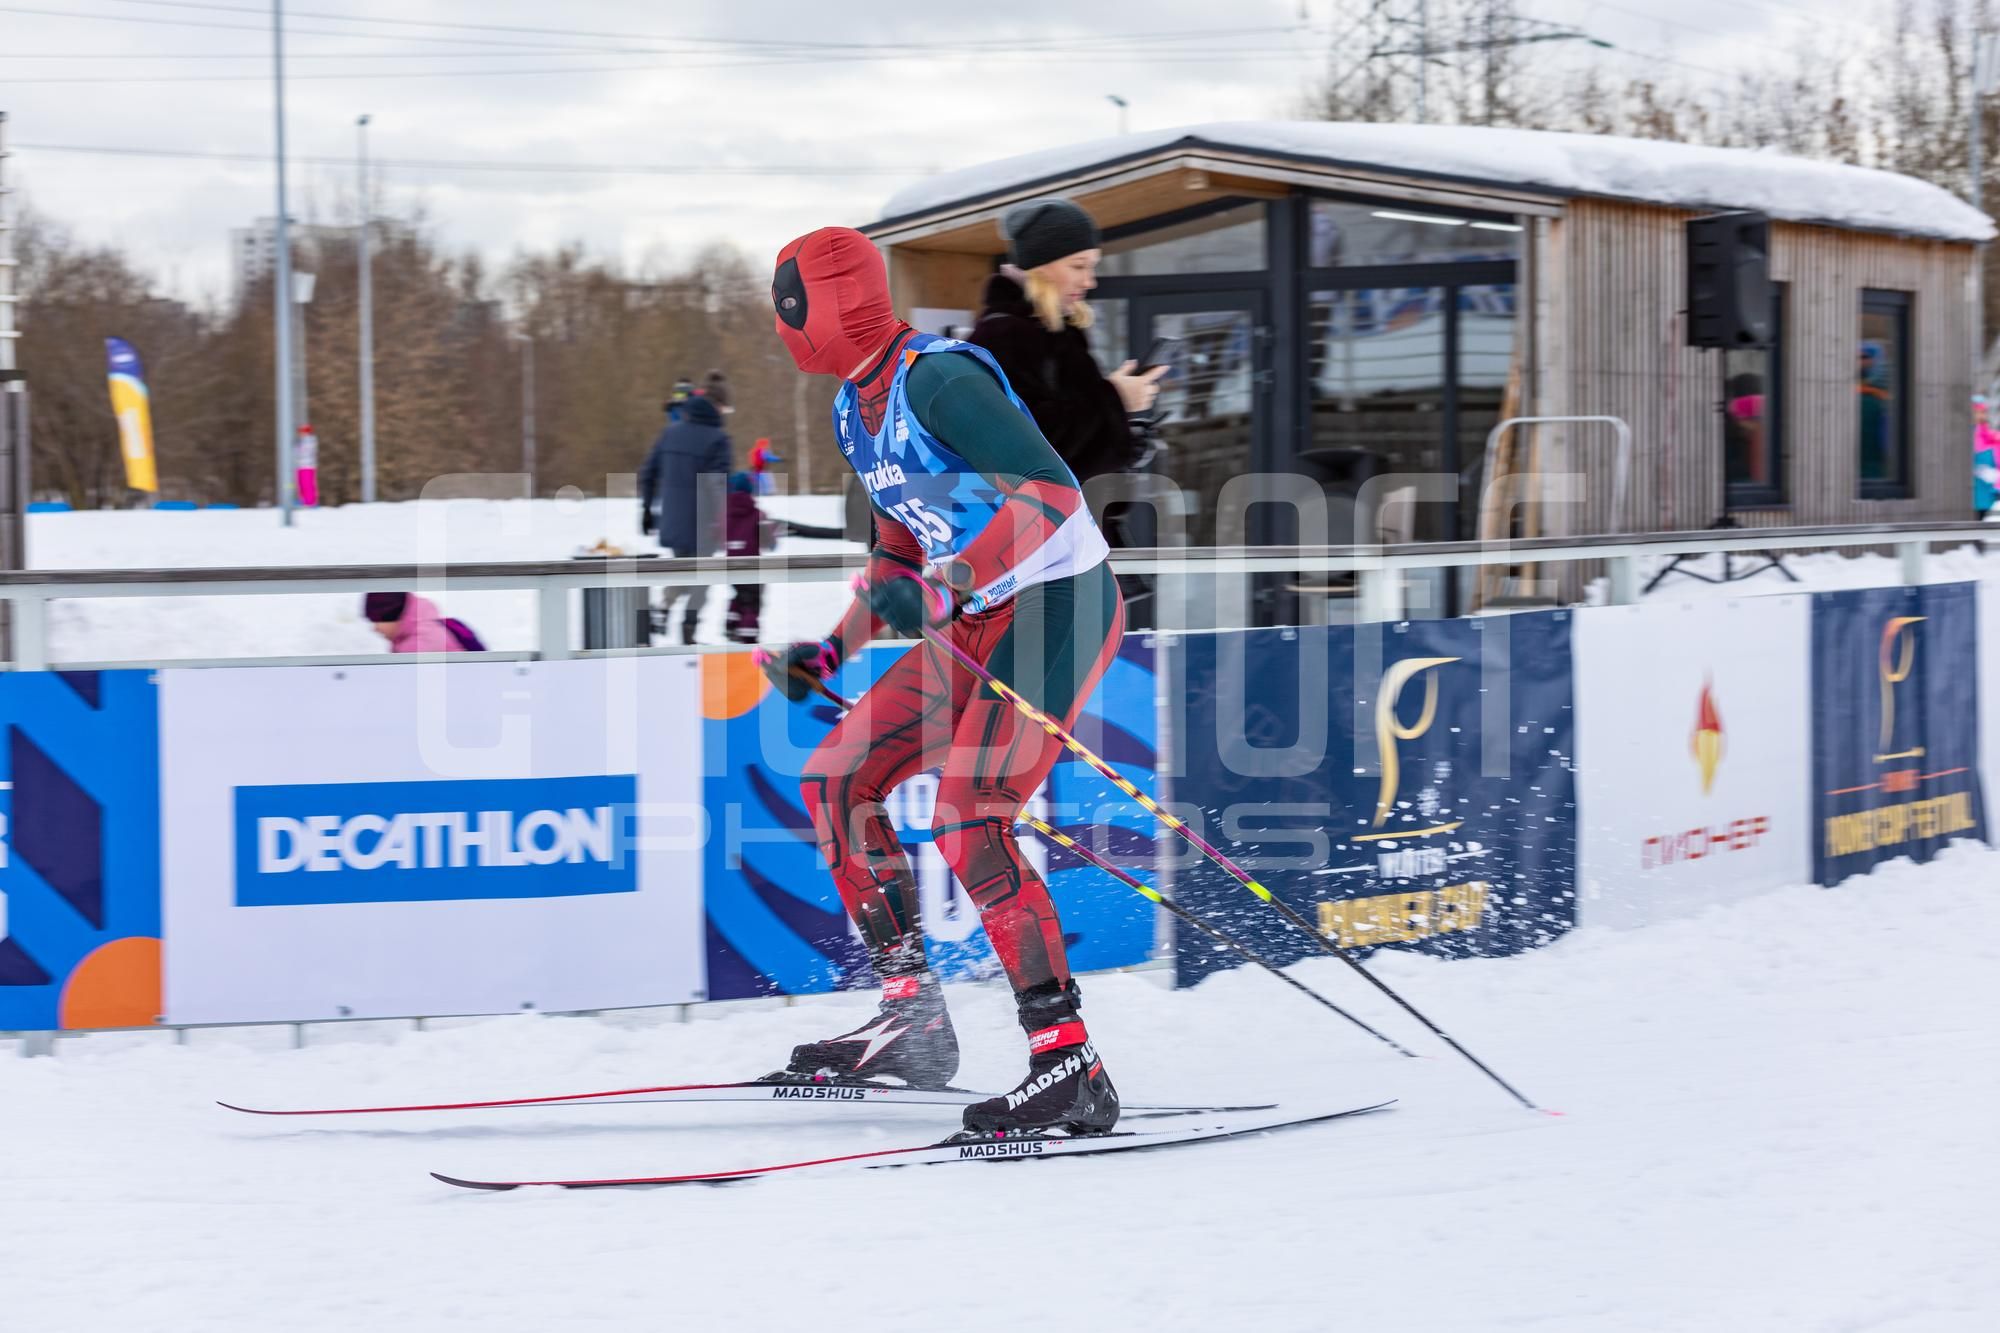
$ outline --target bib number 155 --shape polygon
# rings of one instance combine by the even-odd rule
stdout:
[[[952,527],[943,516],[931,510],[919,499],[913,498],[898,502],[891,507],[902,521],[919,539],[928,551],[948,549],[953,533]]]

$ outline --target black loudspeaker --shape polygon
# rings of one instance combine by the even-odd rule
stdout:
[[[1687,293],[1687,342],[1698,348],[1747,348],[1768,346],[1771,338],[1772,296],[1769,274],[1770,226],[1767,216],[1753,211],[1731,211],[1689,220],[1686,224],[1688,288]]]

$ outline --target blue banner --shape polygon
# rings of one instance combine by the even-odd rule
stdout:
[[[704,864],[709,999],[807,993],[874,984],[872,970],[819,855],[798,782],[809,755],[839,718],[823,701],[794,705],[757,684],[726,705],[719,690],[707,707],[704,797],[711,823]],[[1043,871],[1061,914],[1072,967],[1082,971],[1143,963],[1153,948],[1154,910],[1142,897],[1022,826],[1019,840],[1029,860]],[[1001,972],[972,905],[931,842],[930,821],[936,785],[936,772],[918,775],[890,794],[886,805],[918,878],[930,959],[946,979],[989,977]],[[1153,849],[1149,817],[1081,762],[1059,762],[1031,812],[1141,878],[1150,880]],[[1127,641],[1077,723],[1078,737],[1149,795],[1154,784],[1154,678],[1151,646],[1135,637]],[[875,648],[846,664],[833,686],[852,699],[874,682],[905,650]],[[710,659],[717,679],[730,668]]]
[[[234,788],[235,902],[243,907],[555,897],[637,891],[637,859],[627,844],[637,797],[634,775],[549,778],[252,786]]]
[[[1816,593],[1812,605],[1812,699],[1815,881],[1828,887],[1900,855],[1926,862],[1953,837],[1986,839],[1978,749],[1978,645],[1976,586],[1970,583]]]
[[[151,1024],[160,1011],[160,939],[158,696],[149,671],[0,673],[0,1029],[30,1030]]]
[[[1570,617],[1555,613],[1191,636],[1184,640],[1172,808],[1327,936],[1353,951],[1394,944],[1446,955],[1504,955],[1546,943],[1574,925],[1576,842]],[[1173,871],[1173,895],[1277,963],[1318,952],[1302,933],[1208,862],[1188,856]],[[1177,922],[1176,981],[1184,986],[1243,960]]]

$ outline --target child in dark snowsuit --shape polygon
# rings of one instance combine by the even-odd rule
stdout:
[[[775,524],[765,518],[755,499],[755,482],[747,471],[730,474],[725,516],[725,551],[728,556],[753,556],[769,551],[775,543]],[[758,582],[735,585],[726,620],[726,636],[732,642],[753,643],[758,641],[763,585]]]

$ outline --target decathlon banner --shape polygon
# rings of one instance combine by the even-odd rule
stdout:
[[[1979,635],[1975,584],[1951,584],[1815,593],[1812,606],[1812,686],[1815,811],[1814,874],[1827,887],[1897,856],[1926,862],[1948,841],[1960,837],[1986,840],[1986,824],[1979,763]]]
[[[106,338],[110,399],[118,425],[128,488],[153,493],[158,490],[149,397],[141,362],[136,350],[121,338]]]
[[[1172,776],[1172,809],[1343,946],[1409,945],[1446,956],[1507,954],[1546,943],[1573,925],[1576,823],[1569,614],[1554,612],[1402,624],[1263,630],[1184,637],[1178,678],[1167,690],[1179,752]],[[1316,951],[1299,933],[1220,870],[1184,854],[1172,868],[1173,892],[1275,961],[1289,962]],[[1192,931],[1177,930],[1177,980],[1183,985],[1241,961]]]
[[[1811,869],[1809,601],[1805,596],[1770,596],[1741,600],[1594,608],[1576,612],[1575,653],[1578,768],[1585,778],[1579,813],[1579,920],[1592,925],[1634,926],[1677,917],[1779,886],[1806,882]]]
[[[874,984],[867,953],[841,904],[819,853],[798,786],[808,758],[840,718],[824,701],[794,705],[775,693],[747,654],[705,655],[706,799],[713,827],[705,865],[707,966],[710,999],[821,991]],[[916,773],[886,795],[884,805],[918,881],[928,953],[935,969],[950,979],[992,977],[1002,973],[972,904],[931,839],[937,774]],[[1146,962],[1154,940],[1154,909],[1144,899],[1079,858],[1050,846],[1024,826],[1018,835],[1026,860],[1045,876],[1062,917],[1070,964],[1078,971],[1111,968]],[[1029,811],[1142,879],[1152,879],[1154,858],[1150,817],[1080,761],[1058,762]],[[1078,737],[1144,792],[1154,792],[1154,651],[1143,637],[1129,637],[1076,724]],[[833,687],[850,699],[860,695],[909,648],[877,648],[846,663]]]
[[[178,1023],[591,1009],[703,999],[700,665],[691,657],[533,663],[410,663],[354,668],[260,668],[161,672],[162,832],[168,1018]]]

